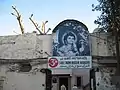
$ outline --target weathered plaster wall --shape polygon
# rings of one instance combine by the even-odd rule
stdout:
[[[0,58],[17,59],[25,59],[32,58],[45,57],[49,57],[47,56],[52,55],[52,35],[37,35],[33,33],[31,34],[26,34],[22,35],[10,36],[0,37]],[[114,45],[112,41],[108,42],[108,35],[107,35],[103,33],[93,33],[95,34],[91,34],[91,44],[92,55],[103,56],[112,56],[115,50],[114,49]],[[56,74],[65,74],[63,73],[69,74],[73,74],[72,70],[64,69],[55,69],[51,71],[53,72],[51,73]],[[80,70],[77,75],[81,75],[83,74],[85,80],[83,81],[84,85],[88,83],[88,80],[89,76],[87,70],[84,71],[80,69]],[[19,75],[15,73],[12,74],[10,74],[10,78],[11,76],[15,76],[11,78],[13,78],[19,76],[18,78],[23,78],[20,76],[26,77],[25,81],[28,83],[26,73],[25,75],[21,74]],[[100,74],[96,76],[99,78],[101,74],[99,73]],[[33,77],[36,81],[36,77],[37,76]],[[46,66],[47,68],[47,63]],[[32,78],[31,81],[32,83]],[[107,89],[102,89],[105,90]],[[37,77],[39,77],[38,75]]]
[[[91,43],[92,45],[91,46],[92,50],[91,48],[92,52],[92,55],[99,56],[113,56],[113,55],[115,52],[115,45],[112,38],[110,38],[109,34],[105,33],[93,33],[90,35],[91,39]]]
[[[47,57],[52,55],[52,35],[37,35],[37,41],[40,41],[44,42],[42,44],[42,48],[43,52],[41,53],[43,53],[43,57]],[[39,42],[36,43],[38,44]]]
[[[41,58],[43,57],[43,53],[41,53],[43,49],[43,44],[42,40],[38,39],[36,34],[32,33],[30,34],[19,35],[7,36],[1,36],[0,39],[0,59],[26,59]],[[38,62],[37,62],[33,60],[32,65],[32,70],[30,72],[22,73],[24,72],[20,72],[14,71],[16,72],[11,72],[7,69],[11,66],[12,63],[10,63],[10,65],[5,64],[1,66],[0,67],[0,77],[3,77],[4,80],[2,89],[5,90],[43,90],[46,88],[41,84],[45,84],[45,74],[41,73],[40,70],[42,68],[46,68],[47,66],[47,64],[42,64],[39,62],[39,64],[37,64]]]
[[[36,40],[36,34],[25,34],[23,35],[7,36],[3,37],[5,36],[1,36],[0,39],[0,58],[7,59],[7,58],[10,59],[29,59],[33,58],[42,57],[42,54],[39,53],[35,50],[39,49],[37,48],[38,46],[40,51],[42,48],[42,42],[43,41],[39,40],[40,41]],[[39,45],[36,43],[39,42]]]
[[[111,67],[107,68],[109,67],[101,67],[100,69],[99,67],[99,72],[96,72],[96,76],[95,74],[96,78],[96,90],[116,90],[115,85],[112,84],[112,74],[113,76],[115,72],[115,68],[113,67],[109,68]]]
[[[91,37],[92,41],[92,55],[99,56],[114,56],[115,54],[115,44],[113,36],[111,39],[111,36],[109,34],[105,33],[93,33]],[[99,68],[99,72],[97,72],[95,73],[96,81],[96,90],[116,90],[115,85],[112,85],[111,78],[112,80],[112,76],[110,76],[115,74],[115,70],[117,70],[113,67],[105,67],[99,64],[96,63],[100,61],[94,60],[92,61],[94,61],[93,66],[94,67]],[[114,63],[115,65],[116,61],[111,59],[110,60],[108,59],[103,59],[103,61],[101,62]]]
[[[35,33],[32,33],[28,34],[21,35],[5,36],[1,36],[0,39],[0,58],[28,58],[45,57],[49,57],[47,56],[52,55],[52,35],[36,35]],[[108,35],[104,33],[92,33],[90,37],[91,39],[91,47],[92,55],[103,56],[109,56],[113,55],[114,52],[115,54],[114,43],[112,41],[112,40],[108,42]]]
[[[47,66],[45,65],[47,64],[45,64],[41,65],[37,66],[37,65],[32,67],[32,70],[29,72],[18,72],[20,73],[16,72],[9,72],[8,69],[8,65],[4,65],[0,66],[0,76],[3,81],[4,79],[3,84],[3,86],[1,90],[45,90],[45,87],[44,88],[43,84],[45,85],[45,77],[46,75],[40,72],[36,72],[35,74],[34,69],[35,67],[36,69],[36,67],[40,69]]]

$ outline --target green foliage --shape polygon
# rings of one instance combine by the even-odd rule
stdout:
[[[93,7],[92,11],[100,11],[101,13],[101,15],[97,18],[98,19],[93,22],[96,24],[98,24],[99,27],[104,29],[105,30],[109,32],[116,30],[119,30],[120,24],[120,0],[96,0],[100,3],[98,5],[94,5],[93,3],[92,7]]]

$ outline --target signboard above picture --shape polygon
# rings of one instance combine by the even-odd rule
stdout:
[[[71,19],[69,20],[65,20],[60,23],[54,28],[53,32],[52,36],[53,34],[53,41],[52,50],[53,55],[51,56],[56,57],[57,57],[57,59],[60,65],[61,59],[63,57],[73,57],[73,58],[78,57],[80,58],[84,56],[85,57],[87,58],[86,61],[91,62],[91,50],[90,45],[89,32],[87,27],[82,23],[76,20]],[[84,61],[85,60],[79,59],[73,59],[69,58],[71,59],[68,59],[68,61],[78,61],[80,63]],[[77,66],[77,68],[81,68],[83,66]],[[72,66],[72,62],[70,62],[71,64]],[[86,67],[90,67],[92,66],[88,66]],[[71,66],[70,68],[72,68]]]

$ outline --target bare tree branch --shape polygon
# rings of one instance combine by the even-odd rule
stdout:
[[[42,22],[42,28],[41,28],[44,33],[44,34],[48,34],[44,31],[46,31],[45,26],[48,22],[49,21],[44,21],[46,22]]]
[[[16,7],[12,6],[13,10],[15,10],[16,14],[13,13],[11,13],[12,15],[16,16],[17,19],[20,26],[20,27],[22,34],[24,34],[24,28],[23,29],[22,20],[21,20],[21,16],[16,8]],[[17,15],[16,15],[17,14]]]
[[[51,29],[50,27],[45,34],[49,34],[48,33]]]
[[[13,14],[15,13],[10,13],[15,16],[16,16],[17,19],[17,15]]]
[[[30,20],[38,31],[39,31],[40,34],[44,34],[40,31],[38,24],[34,22],[32,18],[33,16],[33,14],[31,14],[31,16],[29,18]]]

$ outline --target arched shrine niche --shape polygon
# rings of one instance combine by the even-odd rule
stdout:
[[[52,50],[53,52],[53,56],[91,56],[90,41],[89,35],[90,36],[87,26],[82,23],[76,20],[71,20],[71,19],[69,20],[65,20],[61,22],[54,28],[53,32],[52,36],[53,34],[53,46]]]

